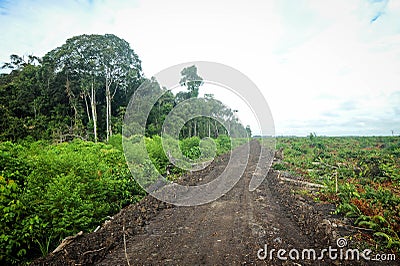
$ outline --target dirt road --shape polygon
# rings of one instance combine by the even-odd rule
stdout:
[[[303,195],[292,192],[298,188],[277,178],[278,173],[271,170],[261,186],[253,192],[248,192],[248,185],[257,163],[260,149],[259,143],[254,140],[251,144],[251,153],[248,164],[243,176],[233,189],[219,199],[211,203],[194,207],[175,207],[159,201],[151,197],[147,197],[136,205],[129,206],[116,215],[96,232],[78,237],[60,251],[34,263],[36,265],[331,265],[377,265],[360,261],[347,262],[338,260],[330,261],[327,256],[320,260],[309,258],[304,260],[278,259],[277,249],[284,249],[288,252],[282,257],[288,257],[288,253],[292,249],[302,250],[313,248],[318,251],[330,246],[336,247],[335,239],[348,233],[339,217],[335,217],[329,214],[335,207],[330,204],[317,204]],[[211,180],[220,174],[230,157],[226,155],[216,159],[207,169],[189,174],[182,179],[183,183],[194,184]],[[264,259],[266,246],[268,251]],[[270,258],[271,249],[275,249]]]

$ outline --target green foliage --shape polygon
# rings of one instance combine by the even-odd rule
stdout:
[[[75,138],[87,140],[108,140],[115,133],[121,133],[129,99],[141,83],[149,83],[151,89],[164,90],[163,96],[157,99],[146,120],[146,136],[161,135],[164,121],[176,104],[195,97],[200,101],[191,102],[189,112],[204,115],[187,121],[179,133],[182,139],[197,136],[201,138],[208,137],[216,138],[223,133],[237,138],[251,135],[251,129],[242,125],[235,114],[239,110],[232,110],[209,94],[199,99],[199,89],[203,83],[202,79],[197,73],[197,67],[193,65],[182,69],[180,84],[188,89],[175,94],[160,86],[155,78],[147,80],[142,76],[141,61],[126,41],[112,34],[99,35],[95,34],[84,34],[67,39],[63,45],[50,51],[42,58],[32,56],[28,62],[16,55],[11,56],[11,62],[4,65],[12,69],[12,73],[0,75],[0,112],[4,115],[0,116],[0,141],[18,141],[29,137],[35,140],[43,139],[61,142],[70,141]],[[138,134],[133,130],[138,125],[128,125],[126,130]],[[139,117],[144,117],[139,107],[134,113]],[[194,158],[198,152],[193,151]]]
[[[375,232],[370,236],[388,248],[399,250],[398,244],[399,239],[398,235],[400,218],[400,199],[399,190],[400,160],[398,154],[400,143],[400,137],[321,137],[312,132],[307,138],[278,138],[278,146],[284,149],[285,157],[283,163],[273,166],[277,169],[287,170],[303,176],[314,182],[323,183],[326,187],[319,192],[319,199],[324,199],[336,203],[336,213],[341,213],[347,216],[356,218],[355,225],[368,228]]]
[[[218,155],[223,154],[230,151],[232,147],[236,147],[248,141],[247,139],[232,139],[233,145],[231,145],[231,139],[225,135],[221,135],[216,139],[206,138],[202,140],[197,136],[180,140],[175,140],[171,137],[165,136],[163,140],[160,136],[156,135],[152,137],[145,137],[145,144],[149,157],[159,173],[165,176],[167,167],[171,169],[170,174],[182,173],[181,169],[172,166],[170,160],[167,156],[168,151],[164,151],[162,141],[166,142],[168,147],[168,142],[172,145],[178,146],[183,156],[196,162],[199,161],[206,161],[211,159]],[[171,156],[175,158],[180,158],[174,151],[169,151]],[[135,157],[132,161],[141,161],[141,159],[136,157],[134,154],[128,153]],[[129,147],[132,144],[128,144]]]
[[[217,155],[223,154],[231,150],[232,147],[231,140],[227,135],[219,135],[217,139],[216,138],[217,148]]]
[[[249,142],[250,138],[231,138],[232,144],[232,149],[236,148],[248,142]]]
[[[43,142],[24,143],[25,146],[9,143],[0,143],[0,159],[4,162],[0,174],[0,248],[0,261],[10,264],[19,263],[32,259],[40,254],[44,255],[57,246],[60,240],[81,230],[89,232],[102,223],[107,215],[112,215],[117,212],[123,207],[140,199],[145,194],[132,177],[126,164],[122,151],[104,143],[96,143],[74,140],[73,142],[56,145],[49,145]],[[118,146],[117,136],[114,144]]]
[[[0,76],[0,111],[3,115],[0,119],[0,141],[10,140],[15,141],[30,137],[36,140],[43,139],[57,140],[61,142],[78,137],[85,139],[94,139],[94,126],[96,126],[100,136],[109,136],[112,130],[121,130],[121,126],[124,110],[132,94],[142,81],[141,62],[127,42],[112,34],[103,35],[85,35],[75,36],[67,40],[65,44],[49,52],[42,58],[31,56],[28,62],[16,55],[10,56],[11,62],[4,65],[13,69],[11,73]],[[93,99],[94,106],[90,105]],[[95,109],[99,113],[98,117]]]
[[[345,202],[338,205],[335,212],[336,214],[340,213],[344,213],[346,217],[359,217],[362,213],[358,208],[358,207],[352,204],[348,203]]]
[[[385,243],[387,248],[400,248],[400,239],[398,233],[394,231],[391,227],[389,222],[387,221],[385,217],[379,215],[369,216],[364,215],[360,215],[355,222],[356,225],[368,228],[374,230],[374,236],[378,237]]]
[[[183,155],[188,158],[192,160],[194,160],[199,159],[199,158],[201,154],[200,147],[200,138],[196,136],[190,138],[184,139],[180,141],[180,147]]]
[[[187,92],[181,92],[177,94],[177,97],[178,101],[186,100],[187,99],[194,98],[198,97],[199,92],[199,88],[203,83],[202,79],[197,73],[197,68],[194,64],[192,66],[184,68],[181,72],[182,77],[179,83],[180,83],[181,86],[185,86],[187,88]]]
[[[281,163],[277,163],[273,165],[273,169],[276,170],[288,170],[285,164]]]
[[[167,174],[166,173],[167,165],[169,164],[169,160],[165,152],[164,151],[162,144],[162,140],[160,136],[155,135],[151,138],[146,137],[145,140],[147,151],[151,160],[156,167],[159,173],[163,175]]]
[[[34,226],[40,224],[36,215],[33,220],[32,217],[25,217],[28,208],[20,198],[21,193],[21,189],[13,179],[6,179],[2,176],[0,176],[0,251],[0,261],[11,263],[15,263],[19,262],[20,258],[25,256],[31,245],[30,240],[33,234]]]
[[[247,133],[247,137],[250,138],[252,136],[252,132],[250,127],[248,124],[245,129]]]
[[[213,158],[215,158],[217,152],[217,148],[215,142],[212,138],[205,138],[201,140],[199,146],[201,154],[201,160],[207,160]]]
[[[202,79],[197,73],[196,65],[182,70],[180,84],[188,90],[177,95],[169,91],[157,100],[150,113],[146,125],[146,138],[141,137],[140,124],[134,122],[124,127],[126,140],[123,148],[121,132],[129,98],[142,82],[149,82],[153,90],[164,90],[155,79],[147,80],[142,77],[141,62],[127,42],[112,34],[99,35],[81,35],[70,38],[60,47],[54,49],[41,58],[30,56],[28,61],[16,55],[10,56],[11,61],[3,66],[12,69],[11,73],[0,75],[0,181],[0,264],[25,264],[40,254],[45,255],[59,243],[62,238],[80,231],[92,231],[108,215],[112,215],[126,205],[138,201],[145,193],[134,180],[148,180],[156,175],[156,168],[162,175],[171,174],[176,176],[184,171],[176,167],[172,167],[167,154],[163,150],[160,134],[166,117],[177,103],[185,99],[198,97]],[[246,142],[246,132],[251,133],[250,128],[245,129],[234,114],[238,110],[231,110],[209,94],[198,101],[199,105],[190,105],[190,112],[207,113],[211,117],[196,117],[185,124],[181,129],[179,141],[165,136],[164,141],[176,144],[186,157],[194,161],[206,161]],[[135,114],[140,117],[144,115],[139,108]],[[97,143],[98,139],[106,139],[107,143]],[[387,166],[385,171],[390,172],[396,171]],[[228,132],[236,138],[232,140],[227,136]],[[125,161],[123,149],[129,153]]]
[[[355,185],[350,183],[345,183],[340,185],[339,192],[338,194],[342,200],[342,201],[347,202],[348,202],[353,198],[360,198],[360,196],[356,189]]]
[[[123,151],[122,140],[122,135],[120,134],[116,134],[111,136],[110,137],[108,141],[108,144],[112,145],[115,149],[117,149],[121,151]]]
[[[391,236],[383,232],[375,232],[374,235],[375,236],[383,238],[383,240],[387,243],[386,247],[389,248],[395,248],[400,249],[400,242],[399,238],[395,239]]]

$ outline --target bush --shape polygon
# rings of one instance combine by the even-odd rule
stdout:
[[[121,134],[118,134],[110,136],[108,143],[109,144],[113,146],[115,148],[121,151],[123,151],[122,142],[122,136]]]
[[[0,263],[5,264],[22,264],[40,255],[44,255],[59,244],[60,240],[81,230],[86,231],[91,231],[104,221],[106,216],[115,214],[123,207],[140,199],[145,194],[132,177],[126,164],[123,152],[111,145],[76,140],[70,143],[64,143],[57,145],[49,145],[43,142],[34,142],[25,146],[9,143],[1,143],[0,160],[4,161],[0,174],[0,215]]]
[[[200,145],[199,145],[201,153],[201,159],[206,160],[214,158],[216,155],[216,144],[214,140],[210,138],[205,138],[200,141]]]
[[[231,146],[231,139],[226,135],[219,135],[217,139],[216,138],[217,146],[217,155],[220,155],[226,153],[230,151],[232,147]]]
[[[166,170],[168,163],[169,165],[169,160],[163,149],[161,137],[156,135],[151,138],[147,137],[145,138],[145,142],[148,153],[151,160],[157,169],[159,173],[163,175],[166,174]]]
[[[200,138],[196,136],[193,137],[184,139],[180,141],[180,148],[184,156],[192,160],[200,159],[199,158],[201,154],[200,147]]]

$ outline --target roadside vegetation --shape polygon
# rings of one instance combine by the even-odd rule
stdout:
[[[22,141],[18,143],[6,142],[0,143],[0,261],[7,264],[20,264],[31,260],[39,256],[44,256],[56,248],[62,239],[82,231],[86,233],[91,232],[111,216],[117,213],[120,209],[141,199],[146,193],[137,183],[134,179],[146,174],[146,165],[154,164],[161,174],[166,174],[166,166],[170,163],[164,151],[159,136],[145,137],[146,145],[151,161],[144,161],[133,176],[128,168],[121,144],[122,139],[121,134],[111,136],[109,143],[85,141],[79,139],[58,144],[52,144],[47,141]],[[192,159],[197,159],[200,155],[200,137],[192,137],[180,140],[180,145],[184,155]],[[215,140],[216,155],[228,152],[233,146],[238,146],[248,139],[236,139],[232,144],[228,136],[222,135]],[[177,168],[172,168],[170,178],[177,178],[183,171]]]
[[[313,182],[325,185],[314,198],[318,201],[327,201],[336,204],[336,213],[344,215],[350,219],[356,227],[365,228],[362,232],[354,236],[371,246],[399,252],[400,246],[400,137],[320,137],[311,133],[307,138],[293,137],[283,137],[277,139],[277,149],[283,149],[284,160],[274,166],[275,169],[288,171],[295,175],[299,175]]]

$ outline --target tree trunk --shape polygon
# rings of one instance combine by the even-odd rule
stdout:
[[[217,123],[218,122],[214,121],[215,131],[215,137],[216,139],[219,135],[219,131],[218,128]]]
[[[208,135],[209,139],[211,135],[211,128],[210,123],[210,119],[208,119]]]
[[[112,98],[113,98],[115,94],[117,89],[116,88],[112,96],[111,94],[110,87],[112,83],[112,80],[107,73],[106,78],[106,122],[106,130],[107,142],[109,139],[111,135],[112,137],[112,126],[111,119],[112,113],[111,104]]]
[[[78,113],[76,100],[71,88],[69,79],[67,74],[66,86],[65,84],[66,89],[66,93],[71,107],[74,111],[74,127],[76,130],[77,125]],[[36,117],[36,114],[35,115]]]
[[[97,142],[98,138],[97,137],[97,116],[96,105],[95,92],[94,85],[94,81],[92,81],[91,88],[90,96],[91,108],[92,112],[93,126],[95,142]]]
[[[84,99],[85,103],[86,111],[88,118],[89,123],[91,120],[89,108],[87,100],[87,95],[88,94],[84,93]]]
[[[108,85],[106,83],[106,140],[109,141],[110,133],[110,110],[109,112],[110,106],[110,93]]]

